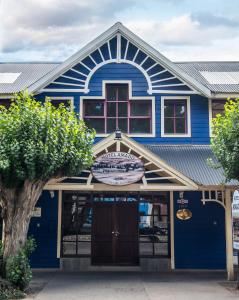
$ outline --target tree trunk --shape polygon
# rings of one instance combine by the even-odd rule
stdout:
[[[3,219],[4,223],[3,236],[4,251],[3,256],[5,262],[6,258],[17,253],[25,244],[27,237],[28,230],[31,217],[36,203],[40,196],[44,186],[46,182],[39,181],[33,183],[29,181],[25,181],[23,187],[19,189],[6,189],[2,188],[1,193],[1,199],[3,211]]]

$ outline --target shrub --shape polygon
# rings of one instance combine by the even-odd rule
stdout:
[[[33,252],[36,247],[36,244],[34,238],[30,237],[27,241],[25,245],[16,255],[12,256],[9,257],[6,262],[6,279],[15,286],[19,288],[20,290],[24,291],[28,286],[32,278],[32,273],[29,262],[29,255]]]

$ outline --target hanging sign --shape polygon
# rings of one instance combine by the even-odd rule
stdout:
[[[239,191],[237,190],[236,190],[233,195],[232,210],[232,215],[233,233],[233,248],[237,250],[239,250]]]
[[[99,181],[106,184],[111,185],[126,185],[134,183],[138,181],[143,177],[144,173],[144,164],[140,159],[133,155],[128,153],[122,152],[110,152],[105,154],[104,154],[97,158],[94,163],[91,169],[93,176]]]
[[[41,207],[35,207],[33,212],[32,215],[34,217],[41,217]]]

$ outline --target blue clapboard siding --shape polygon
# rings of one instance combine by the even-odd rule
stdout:
[[[58,194],[56,191],[54,198],[51,199],[49,191],[44,191],[39,200],[36,207],[41,207],[42,217],[32,217],[30,224],[29,231],[28,235],[33,235],[36,240],[37,247],[30,259],[32,268],[59,268],[59,259],[57,259],[57,227],[58,205]]]
[[[65,97],[70,96],[74,97],[74,103],[76,112],[79,113],[79,106],[80,96],[102,96],[102,80],[132,80],[133,96],[150,96],[147,92],[148,86],[146,79],[139,69],[127,63],[110,63],[105,65],[104,65],[95,72],[92,77],[89,84],[90,93],[86,94],[82,93],[60,92],[54,92],[42,93],[36,96],[38,99],[44,101],[46,96],[63,96]],[[190,95],[191,103],[191,126],[192,136],[189,138],[161,138],[161,96],[170,96],[167,94],[153,94],[155,97],[155,114],[156,137],[146,138],[136,138],[134,139],[141,143],[161,143],[180,144],[184,143],[199,144],[210,144],[209,131],[209,122],[208,99],[199,95]],[[183,87],[177,87],[179,90]],[[96,139],[97,142],[99,139]]]
[[[226,269],[226,256],[225,233],[225,226],[224,209],[220,204],[214,203],[208,203],[204,206],[200,200],[201,198],[201,192],[184,192],[184,198],[189,200],[188,208],[192,211],[192,219],[183,221],[176,218],[176,211],[180,208],[177,203],[178,193],[174,193],[174,204],[175,250],[175,267],[178,269]]]

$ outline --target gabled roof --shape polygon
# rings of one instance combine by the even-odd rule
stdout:
[[[0,73],[20,73],[20,74],[16,80],[12,83],[0,83],[0,94],[11,94],[25,89],[53,70],[57,65],[58,67],[58,63],[46,63],[44,62],[40,63],[36,63],[32,62],[34,63],[0,63]]]
[[[28,88],[30,92],[36,92],[43,88],[63,74],[65,72],[80,62],[95,50],[103,45],[107,41],[113,37],[118,33],[120,34],[128,40],[133,42],[134,45],[149,55],[150,57],[175,76],[181,79],[186,84],[193,89],[206,96],[210,97],[210,90],[185,72],[175,64],[168,59],[124,26],[118,22],[111,27],[106,31],[95,39],[89,43],[79,51],[65,61],[61,64],[56,67],[53,71],[46,75],[36,82],[30,86]]]

